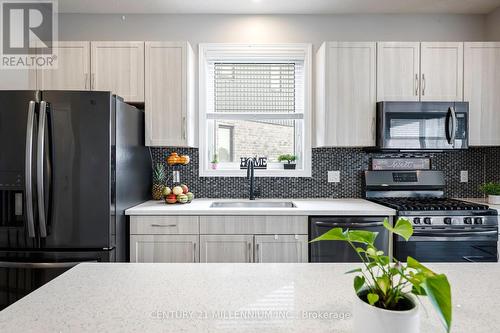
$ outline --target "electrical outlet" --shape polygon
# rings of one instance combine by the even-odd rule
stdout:
[[[340,171],[338,170],[334,171],[328,171],[328,182],[331,183],[339,183],[340,181]]]
[[[461,171],[460,172],[460,182],[465,183],[469,182],[468,181],[468,170],[463,170]]]

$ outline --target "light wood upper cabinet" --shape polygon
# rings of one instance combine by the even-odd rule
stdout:
[[[90,42],[78,41],[76,42],[55,42],[53,46],[56,50],[57,60],[57,69],[38,69],[36,77],[37,79],[37,89],[44,90],[90,90]]]
[[[419,95],[420,42],[379,42],[377,45],[377,101],[419,101]]]
[[[190,263],[199,261],[199,235],[130,235],[130,262],[157,263]]]
[[[376,42],[325,42],[318,51],[316,61],[317,70],[316,81],[316,146],[357,147],[371,146],[375,145],[376,62]]]
[[[205,263],[223,263],[221,262],[229,263],[248,263],[253,262],[253,235],[200,235],[200,262]]]
[[[477,146],[483,146],[500,145],[500,130],[499,132],[500,121],[500,42],[466,42],[464,54],[464,100],[469,102],[469,135],[470,145]]]
[[[421,42],[421,101],[463,101],[463,42]]]
[[[126,102],[144,102],[144,42],[118,41],[100,41],[98,42],[91,42],[91,70],[92,74],[91,85],[91,90],[104,91],[111,91],[119,96],[123,97]]]
[[[264,263],[295,263],[308,262],[308,235],[255,235],[255,262]]]
[[[146,135],[145,141],[147,146],[186,146],[191,147],[195,146],[194,84],[194,53],[188,42],[145,42],[145,105]]]

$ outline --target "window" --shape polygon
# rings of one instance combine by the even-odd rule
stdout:
[[[200,44],[200,176],[246,176],[246,171],[240,169],[240,158],[259,157],[267,157],[267,170],[256,170],[256,176],[296,176],[311,177],[310,112],[310,68],[311,46],[307,44],[262,45]],[[297,156],[296,169],[284,169],[283,164],[278,161],[278,155],[291,154]]]

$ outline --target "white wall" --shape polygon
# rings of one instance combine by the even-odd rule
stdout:
[[[489,40],[496,41],[500,41],[500,7],[486,17],[486,31],[487,39]]]
[[[59,23],[61,40],[186,40],[192,43],[194,47],[200,42],[312,42],[317,48],[324,40],[391,40],[414,41],[418,40],[435,41],[464,41],[483,40],[485,36],[485,15],[259,15],[127,15],[123,21],[120,15],[78,14],[61,14]]]

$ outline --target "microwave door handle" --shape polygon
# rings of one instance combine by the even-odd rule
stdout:
[[[45,180],[44,173],[45,147],[46,120],[47,118],[47,104],[45,101],[41,101],[40,105],[39,120],[38,136],[37,151],[37,191],[38,203],[39,221],[40,237],[45,238],[47,237],[46,224],[45,193],[44,184]]]
[[[455,144],[456,135],[457,127],[457,119],[456,114],[455,107],[451,106],[450,109],[452,120],[451,139],[451,143],[453,147]]]
[[[32,185],[33,177],[32,173],[33,163],[33,139],[34,133],[35,111],[35,107],[36,103],[33,101],[29,101],[28,112],[27,127],[26,136],[25,161],[25,187],[26,209],[26,215],[28,234],[29,238],[35,238],[34,214],[33,203],[33,190]]]

